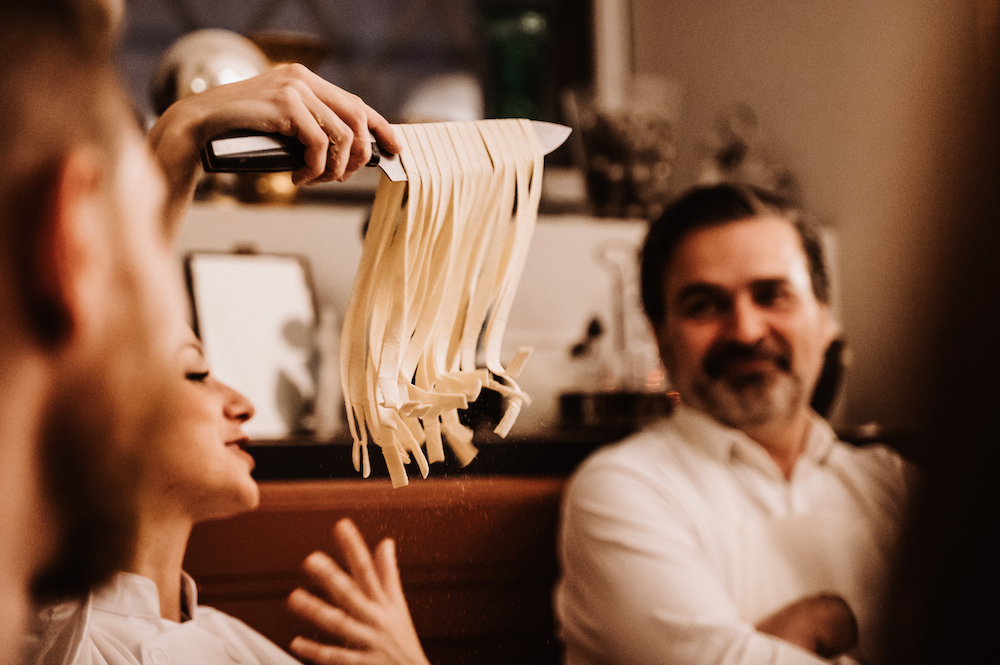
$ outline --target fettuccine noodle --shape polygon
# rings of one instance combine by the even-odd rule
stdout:
[[[507,409],[495,431],[506,437],[522,406],[531,401],[515,382],[532,349],[520,348],[505,368],[500,361],[501,342],[535,226],[541,191],[544,152],[529,120],[487,120],[475,122],[397,125],[404,146],[399,156],[408,180],[394,183],[383,173],[377,192],[345,322],[341,347],[341,376],[353,446],[353,465],[366,477],[370,476],[369,439],[381,448],[394,488],[409,483],[404,465],[414,459],[424,478],[431,462],[444,461],[444,440],[464,467],[477,455],[471,430],[459,422],[458,411],[477,399],[484,386],[506,397]],[[477,352],[482,348],[486,367],[477,367]]]

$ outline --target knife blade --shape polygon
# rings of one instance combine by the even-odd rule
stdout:
[[[201,152],[203,166],[206,172],[246,172],[255,173],[293,171],[305,166],[305,146],[295,138],[277,133],[262,133],[249,130],[236,130],[208,140]],[[545,121],[531,121],[546,155],[561,145],[572,131],[569,127]],[[372,147],[372,157],[366,167],[380,167],[392,181],[400,182],[407,178],[398,156],[383,152],[374,141]]]

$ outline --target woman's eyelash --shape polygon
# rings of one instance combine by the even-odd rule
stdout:
[[[206,380],[209,375],[209,371],[203,372],[190,372],[186,373],[186,379],[191,381],[202,382]]]

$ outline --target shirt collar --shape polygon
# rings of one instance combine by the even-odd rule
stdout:
[[[671,420],[690,444],[701,449],[720,461],[727,462],[736,455],[752,460],[767,460],[773,467],[773,463],[762,446],[742,431],[722,424],[707,414],[691,406],[680,404],[675,408]],[[828,423],[816,414],[812,412],[810,427],[803,452],[799,459],[799,463],[806,460],[818,465],[826,462],[836,440],[836,435]]]
[[[125,572],[117,572],[106,585],[92,593],[92,604],[95,609],[107,612],[140,618],[151,619],[160,617],[159,595],[155,583],[150,579],[137,574]]]
[[[182,571],[181,583],[182,585],[181,592],[182,616],[193,621],[196,617],[198,603],[197,587],[195,582],[191,576]]]
[[[122,615],[148,619],[160,619],[159,593],[155,583],[150,579],[134,573],[118,572],[105,586],[92,593],[92,602],[95,609]],[[181,589],[182,617],[195,619],[197,604],[197,588],[193,579],[186,573],[182,572]]]

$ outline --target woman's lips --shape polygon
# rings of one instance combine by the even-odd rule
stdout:
[[[226,443],[226,447],[235,449],[235,452],[248,461],[250,465],[251,471],[255,466],[255,460],[247,451],[249,441],[248,437],[232,441]]]
[[[249,445],[249,441],[248,437],[244,437],[244,438],[233,440],[226,443],[227,446],[236,446],[241,450],[246,451],[247,446]]]

